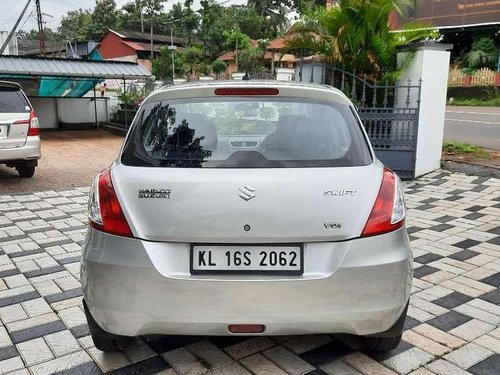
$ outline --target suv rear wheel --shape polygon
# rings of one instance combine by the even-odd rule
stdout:
[[[29,178],[33,176],[35,171],[35,166],[31,166],[23,164],[22,164],[18,166],[17,165],[16,169],[21,177],[25,178]]]

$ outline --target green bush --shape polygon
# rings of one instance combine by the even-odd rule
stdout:
[[[452,102],[448,103],[451,105],[462,106],[475,106],[496,107],[500,107],[500,97],[496,97],[496,98],[487,99],[471,98],[466,99],[460,98],[454,98]]]
[[[443,145],[443,151],[449,153],[465,155],[471,156],[475,158],[481,158],[490,159],[491,155],[483,149],[477,146],[459,142],[453,141],[445,141]]]
[[[500,98],[500,90],[493,86],[469,86],[467,87],[449,87],[447,91],[447,99],[454,98],[454,102],[461,100],[466,100],[471,99],[482,102],[489,101],[495,99]]]
[[[215,60],[211,65],[213,73],[216,74],[220,74],[226,71],[227,67],[227,65],[224,61],[220,60]]]

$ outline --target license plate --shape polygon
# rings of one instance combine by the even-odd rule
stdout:
[[[269,245],[215,245],[191,244],[190,268],[192,274],[264,274],[299,275],[303,274],[303,247],[301,244]]]

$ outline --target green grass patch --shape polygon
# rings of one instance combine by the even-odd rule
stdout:
[[[499,107],[500,105],[500,97],[497,97],[493,98],[486,99],[474,98],[465,99],[459,98],[453,98],[453,101],[448,105],[463,106],[476,106],[495,107]]]
[[[459,142],[451,141],[445,141],[443,145],[443,151],[446,153],[470,156],[476,158],[491,159],[491,154],[482,148],[477,146]]]

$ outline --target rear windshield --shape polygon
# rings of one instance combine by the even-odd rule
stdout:
[[[30,111],[30,107],[26,99],[20,90],[16,88],[6,87],[0,87],[0,113],[9,113],[28,112]]]
[[[220,98],[214,97],[195,100],[164,101],[145,104],[137,116],[122,155],[122,163],[131,166],[146,166],[200,168],[256,168],[354,166],[368,165],[372,161],[367,144],[349,105],[298,98]]]

